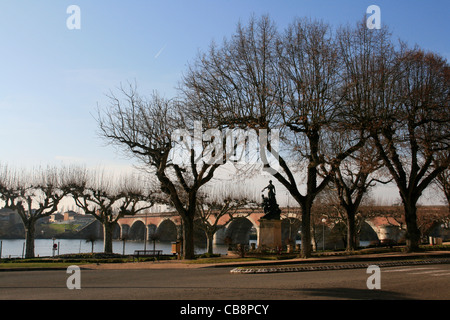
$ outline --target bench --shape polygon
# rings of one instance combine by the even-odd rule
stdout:
[[[162,251],[164,250],[135,250],[133,256],[133,262],[135,257],[136,258],[139,259],[139,257],[153,257],[157,259],[162,255]]]

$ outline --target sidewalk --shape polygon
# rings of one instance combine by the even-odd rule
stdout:
[[[336,269],[363,268],[371,264],[375,264],[383,266],[440,263],[450,263],[450,251],[428,251],[416,253],[398,253],[400,252],[358,255],[315,257],[307,259],[300,258],[287,260],[268,260],[241,262],[229,262],[201,264],[202,263],[189,263],[182,260],[166,260],[151,262],[115,263],[83,265],[79,267],[83,269],[97,270],[106,269],[175,269],[184,268],[188,269],[203,268],[234,268],[231,273],[248,273],[281,272],[310,271]]]
[[[83,264],[79,264],[80,268],[86,270],[135,270],[139,269],[143,270],[162,269],[188,269],[211,268],[231,268],[230,273],[261,273],[314,271],[327,270],[347,269],[366,268],[370,265],[377,265],[381,267],[426,264],[450,263],[450,251],[423,251],[425,252],[407,253],[396,252],[369,254],[353,255],[333,255],[318,257],[314,257],[307,259],[300,258],[285,260],[267,260],[236,262],[198,263],[180,260],[168,260],[139,262],[117,263]],[[0,272],[11,271],[63,270],[67,268],[61,267],[53,267],[47,266],[44,268],[37,267],[11,268],[0,268]]]

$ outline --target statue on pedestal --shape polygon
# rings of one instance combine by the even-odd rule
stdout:
[[[265,215],[261,218],[263,219],[272,220],[280,220],[280,218],[281,210],[280,210],[275,197],[275,186],[273,185],[271,180],[270,179],[269,184],[269,185],[265,187],[262,191],[262,192],[266,189],[268,189],[268,198],[263,195],[262,196],[262,204],[264,211]]]

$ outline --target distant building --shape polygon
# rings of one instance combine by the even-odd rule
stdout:
[[[85,223],[86,221],[90,221],[95,220],[95,217],[93,215],[87,214],[81,214],[74,211],[68,211],[64,213],[64,221],[68,222],[81,223]]]
[[[94,218],[90,215],[80,214],[74,211],[67,211],[63,213],[55,213],[50,215],[49,218],[48,222],[53,223],[75,223],[76,221],[91,220]]]
[[[1,209],[0,210],[0,222],[4,223],[8,223],[12,225],[19,223],[21,223],[21,219],[17,212],[8,208],[3,208]]]
[[[81,215],[73,211],[68,211],[64,213],[64,221],[66,221],[75,220],[78,215]]]
[[[49,216],[49,222],[51,223],[60,222],[64,220],[64,215],[60,213],[54,213]]]

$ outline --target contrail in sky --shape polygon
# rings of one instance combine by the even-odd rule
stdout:
[[[161,53],[162,53],[165,48],[166,48],[167,44],[165,44],[155,56],[154,58],[157,59]]]

